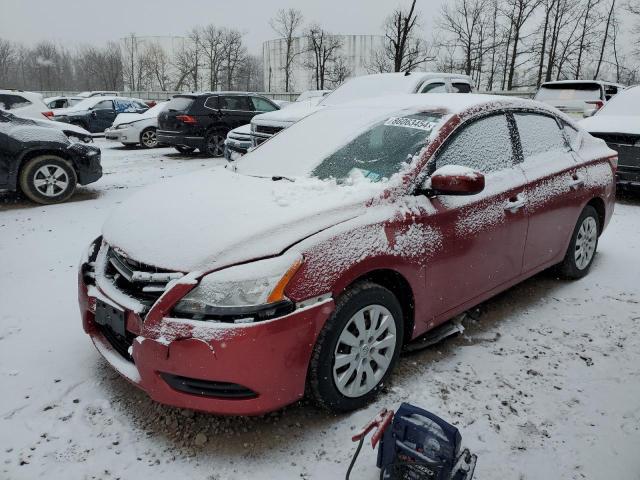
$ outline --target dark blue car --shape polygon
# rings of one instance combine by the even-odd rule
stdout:
[[[150,107],[141,100],[127,97],[111,96],[94,96],[81,101],[71,107],[63,109],[58,109],[53,111],[54,115],[53,120],[64,122],[80,126],[92,133],[102,133],[106,128],[110,127],[118,114],[123,113],[142,113]]]

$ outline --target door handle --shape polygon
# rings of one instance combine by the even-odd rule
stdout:
[[[580,175],[574,174],[573,173],[571,181],[569,183],[569,187],[572,189],[576,189],[580,187],[584,186],[584,179],[579,176]]]
[[[520,193],[514,197],[510,198],[507,202],[505,206],[505,210],[510,212],[515,213],[522,208],[527,204],[527,198],[524,194]]]

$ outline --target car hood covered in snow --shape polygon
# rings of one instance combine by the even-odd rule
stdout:
[[[296,102],[283,109],[265,113],[254,116],[251,123],[258,125],[264,124],[269,125],[284,124],[291,124],[323,108],[323,106],[319,106],[317,100],[308,100],[306,101]]]
[[[591,133],[612,133],[635,134],[640,134],[640,111],[637,116],[621,115],[611,115],[597,114],[591,117],[583,119],[579,123],[581,126]]]
[[[161,268],[179,271],[207,271],[242,262],[279,254],[295,243],[327,228],[365,213],[365,201],[380,194],[381,185],[338,186],[334,183],[312,179],[299,179],[294,182],[253,177],[236,173],[221,166],[207,171],[183,176],[149,187],[135,195],[114,210],[102,229],[105,241],[136,261]]]

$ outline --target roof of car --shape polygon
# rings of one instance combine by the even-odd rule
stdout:
[[[594,83],[602,85],[614,85],[620,87],[626,87],[623,85],[618,83],[600,80],[559,80],[555,81],[544,82],[541,86],[552,85],[575,84],[594,84]]]
[[[204,91],[202,92],[187,92],[174,95],[176,97],[196,97],[206,95],[210,96],[211,95],[245,95],[260,96],[264,97],[265,95],[261,93],[254,92],[236,91]]]
[[[483,108],[528,108],[543,111],[550,111],[556,114],[561,113],[542,103],[526,99],[495,95],[448,93],[431,93],[422,95],[410,94],[393,95],[368,99],[363,99],[326,108],[376,108],[394,110],[400,110],[413,108],[426,111],[432,110],[437,111],[443,111],[453,114],[460,113],[475,107],[479,109]]]

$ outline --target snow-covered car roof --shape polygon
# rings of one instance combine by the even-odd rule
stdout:
[[[613,82],[606,81],[600,80],[558,80],[556,81],[551,81],[542,83],[541,87],[552,85],[562,85],[585,84],[590,84],[609,85],[613,85],[624,88],[624,85]]]

